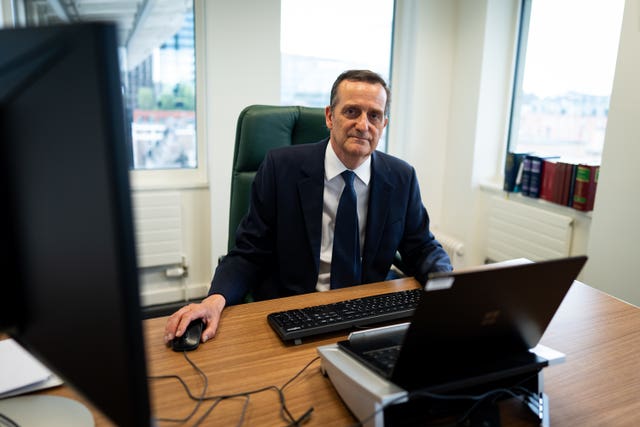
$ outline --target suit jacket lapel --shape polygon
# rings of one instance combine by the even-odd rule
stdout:
[[[301,170],[306,177],[300,180],[298,184],[298,194],[302,207],[304,220],[311,252],[315,261],[315,273],[317,274],[319,270],[319,264],[322,228],[322,216],[324,184],[324,164],[325,152],[328,140],[327,138],[323,143],[315,145],[314,150],[309,153],[310,155],[301,163]]]
[[[363,274],[368,270],[368,266],[374,259],[379,247],[382,236],[382,231],[386,223],[390,207],[390,203],[391,197],[394,187],[388,178],[388,168],[380,156],[379,158],[374,151],[372,155],[372,171],[370,185],[370,190],[368,212],[363,255]]]

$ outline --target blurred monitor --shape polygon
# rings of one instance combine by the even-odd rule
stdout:
[[[0,331],[7,333],[93,404],[117,426],[149,426],[151,422],[128,173],[128,158],[115,25],[94,23],[46,27],[0,30],[0,187],[6,218],[1,227],[2,262],[4,267],[3,294],[0,300]]]

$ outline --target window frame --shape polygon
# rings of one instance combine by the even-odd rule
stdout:
[[[515,55],[515,64],[508,123],[507,140],[505,156],[508,152],[512,150],[512,144],[518,133],[519,129],[519,118],[521,106],[521,99],[525,62],[528,39],[531,9],[531,0],[521,0],[519,16]]]

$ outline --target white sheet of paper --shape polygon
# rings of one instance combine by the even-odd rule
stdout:
[[[0,340],[0,398],[6,397],[16,394],[16,392],[26,392],[36,389],[54,386],[63,383],[54,374],[13,339]]]

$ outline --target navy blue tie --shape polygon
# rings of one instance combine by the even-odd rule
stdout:
[[[331,288],[336,288],[349,286],[361,283],[361,268],[360,253],[359,230],[357,210],[357,198],[353,184],[355,176],[354,172],[347,170],[342,173],[345,184],[339,203],[337,211],[335,224],[330,278]]]

